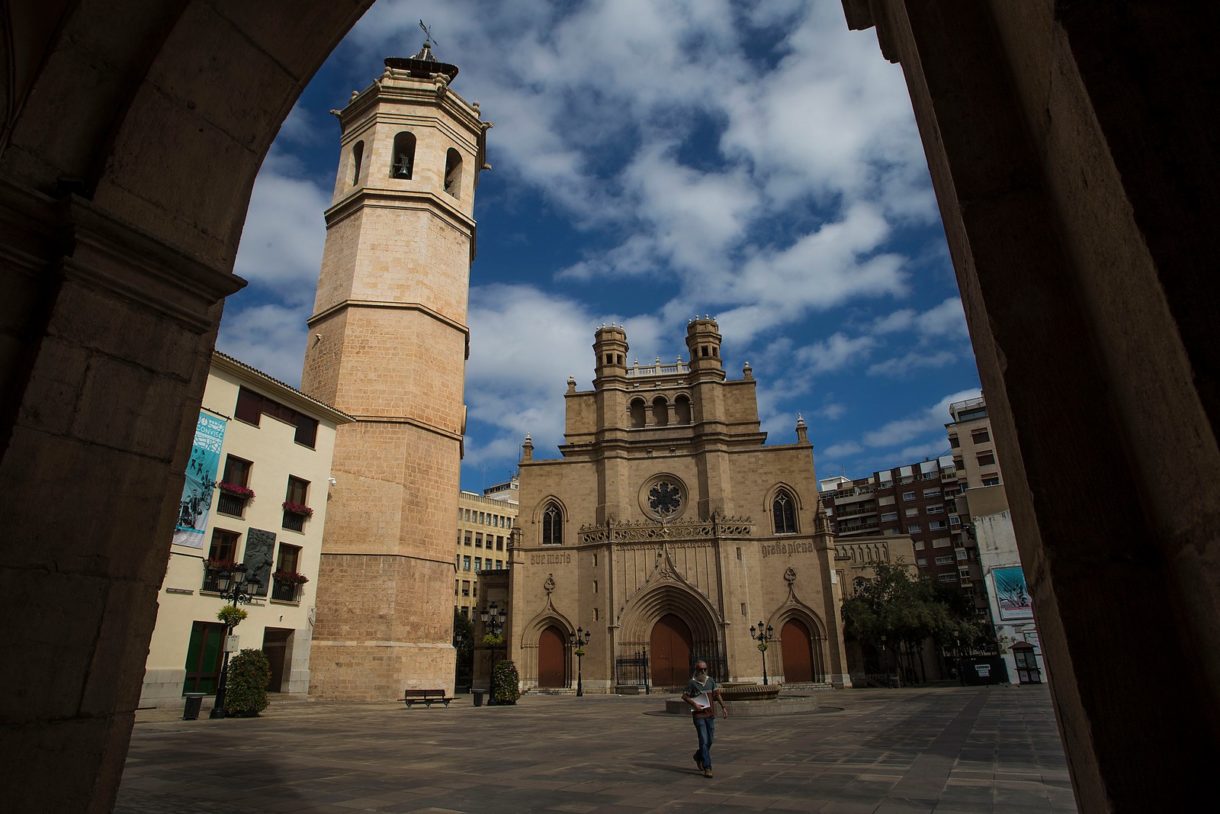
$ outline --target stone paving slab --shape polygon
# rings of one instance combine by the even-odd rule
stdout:
[[[716,730],[714,779],[703,778],[691,760],[696,735],[688,717],[663,714],[665,696],[527,696],[517,706],[476,708],[467,704],[410,710],[390,704],[276,703],[257,719],[177,721],[169,710],[142,714],[136,724],[116,808],[122,814],[161,812],[412,812],[416,814],[702,812],[802,811],[823,814],[925,814],[1076,811],[1048,692],[1045,686],[824,691],[818,713],[720,719]]]

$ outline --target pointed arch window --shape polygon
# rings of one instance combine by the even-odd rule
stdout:
[[[557,504],[553,501],[547,504],[542,514],[542,545],[563,545],[563,512]]]
[[[447,150],[444,183],[444,191],[456,198],[460,198],[460,189],[462,178],[462,157],[456,149],[451,148]]]
[[[796,533],[796,522],[795,501],[789,491],[781,488],[774,499],[772,509],[774,530],[774,534],[789,534]]]
[[[416,145],[416,139],[414,135],[406,130],[396,134],[394,138],[391,169],[390,174],[392,178],[403,180],[412,180]]]

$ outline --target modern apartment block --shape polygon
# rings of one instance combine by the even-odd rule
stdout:
[[[1028,588],[1020,559],[999,463],[993,441],[985,400],[978,398],[950,404],[952,420],[946,426],[956,465],[963,475],[958,501],[962,520],[956,537],[976,547],[986,601],[1000,653],[1006,663],[1009,681],[1014,684],[1041,683],[1046,670],[1035,620],[1031,593]]]
[[[949,408],[952,421],[946,425],[954,466],[958,473],[961,489],[995,486],[1002,484],[1002,475],[991,434],[985,399],[981,397],[952,403]]]
[[[912,541],[916,565],[920,574],[941,582],[958,585],[976,597],[976,605],[982,612],[986,607],[985,598],[977,588],[980,577],[977,548],[972,539],[960,533],[961,522],[957,500],[964,483],[959,462],[949,456],[939,458],[877,471],[867,477],[853,480],[840,476],[824,479],[819,484],[820,495],[838,541],[846,542],[858,537],[907,535]]]
[[[469,619],[476,618],[481,607],[479,583],[481,574],[489,571],[506,569],[508,565],[508,541],[518,513],[518,484],[515,476],[509,481],[489,487],[480,495],[473,492],[461,491],[459,497],[456,567],[454,594],[454,610]]]

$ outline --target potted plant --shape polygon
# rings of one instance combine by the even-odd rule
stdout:
[[[492,676],[492,696],[496,704],[509,705],[515,704],[516,700],[520,697],[519,682],[519,674],[513,662],[506,660],[495,663]]]
[[[230,605],[226,604],[218,611],[217,616],[218,620],[222,622],[231,629],[237,625],[248,616],[247,611],[235,605]]]
[[[245,486],[231,482],[221,481],[216,484],[217,488],[222,492],[243,499],[252,499],[255,495],[254,491]]]
[[[302,586],[310,581],[306,575],[295,571],[282,569],[275,571],[272,575],[275,582],[274,598],[286,601],[295,601],[298,597]]]
[[[311,507],[285,500],[282,504],[283,509],[287,512],[305,517],[312,517],[314,511]]]
[[[271,670],[268,658],[260,649],[242,649],[229,663],[224,707],[227,715],[235,717],[257,717],[269,704],[266,689],[271,677]]]

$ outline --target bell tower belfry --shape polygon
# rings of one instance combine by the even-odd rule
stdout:
[[[404,687],[453,689],[455,657],[451,644],[453,559],[464,417],[464,364],[468,351],[467,306],[470,264],[475,250],[474,194],[479,171],[485,168],[486,123],[478,108],[449,89],[458,67],[435,60],[428,42],[411,58],[386,58],[384,73],[339,111],[341,153],[332,205],[325,213],[327,233],[302,377],[302,390],[357,418],[336,437],[310,662],[311,694],[334,699],[368,700],[400,697]],[[326,495],[327,484],[313,484],[314,495]]]

